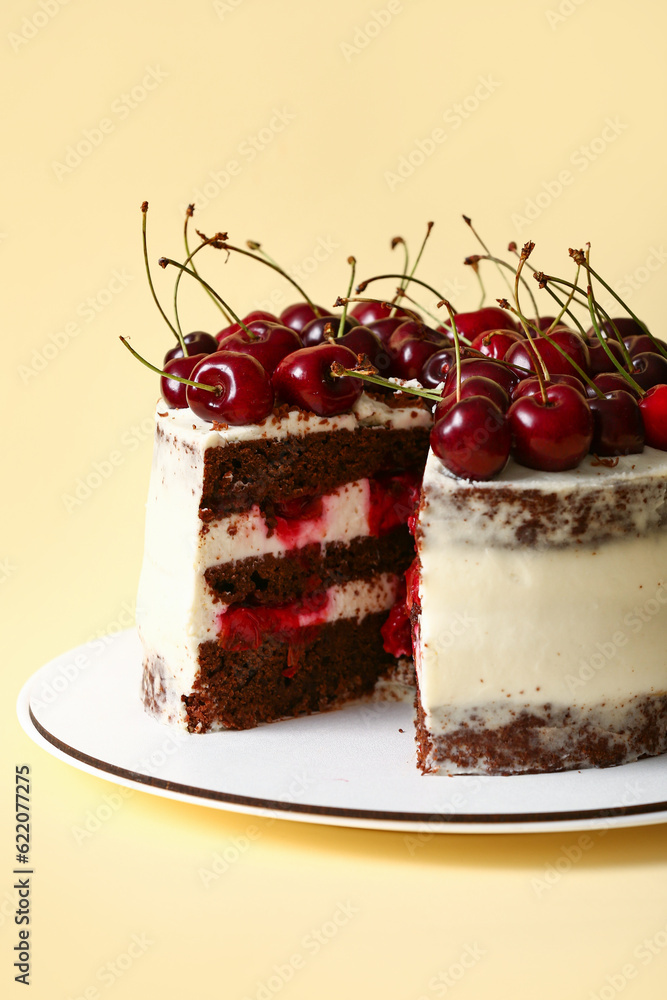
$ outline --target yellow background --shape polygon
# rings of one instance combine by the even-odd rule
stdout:
[[[67,648],[130,622],[140,561],[156,379],[130,358],[116,339],[120,333],[157,361],[171,338],[150,300],[141,263],[139,203],[148,200],[151,256],[181,254],[182,208],[195,199],[199,228],[259,240],[287,265],[310,269],[307,288],[326,305],[346,289],[348,254],[358,256],[360,277],[397,267],[388,240],[400,232],[416,248],[429,218],[437,222],[422,272],[465,309],[476,305],[478,292],[461,259],[478,248],[459,217],[467,212],[494,249],[533,238],[536,264],[564,276],[571,271],[566,248],[592,241],[595,262],[613,284],[630,286],[631,305],[664,337],[665,153],[667,16],[663,3],[554,0],[512,2],[239,0],[226,2],[9,0],[1,8],[4,173],[0,213],[1,309],[3,330],[3,511],[0,547],[4,688],[1,727],[5,790],[0,796],[0,978],[2,995],[21,995],[12,980],[13,763],[32,764],[34,813],[33,998],[104,997],[252,997],[294,953],[306,962],[276,995],[290,998],[376,997],[406,1000],[442,996],[554,1000],[615,996],[623,965],[634,961],[639,974],[620,991],[633,998],[665,997],[667,948],[643,965],[632,953],[667,928],[667,842],[664,826],[596,834],[575,862],[579,834],[493,837],[437,836],[415,843],[397,835],[266,821],[170,802],[135,791],[93,835],[78,843],[76,832],[118,789],[66,766],[35,747],[18,729],[13,706],[21,683],[41,664]],[[266,268],[211,252],[205,270],[241,312],[274,296],[282,306],[293,296]],[[184,287],[183,316],[187,328],[215,328],[218,314],[199,291]],[[302,942],[348,902],[356,912],[316,955]],[[135,934],[152,942],[116,979],[103,969],[125,954]],[[79,505],[65,501],[106,460],[114,471]],[[236,845],[240,858],[205,888],[199,871]],[[484,953],[453,987],[442,978],[468,947]],[[174,275],[159,271],[155,280],[166,300]]]

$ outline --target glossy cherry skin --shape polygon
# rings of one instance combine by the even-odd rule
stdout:
[[[456,353],[454,347],[449,347],[438,350],[427,359],[418,378],[422,385],[428,388],[434,388],[445,381],[449,372],[456,364]],[[461,346],[461,359],[473,357],[472,353],[467,347]]]
[[[595,337],[591,338],[589,337],[586,341],[589,353],[589,374],[594,375],[604,372],[617,372],[618,370],[608,356],[599,339]],[[623,366],[625,361],[622,349],[618,342],[614,340],[610,340],[606,343],[612,353]]]
[[[405,321],[405,317],[401,316],[395,316],[365,324],[379,337],[383,343],[387,344],[393,334]]]
[[[497,329],[516,330],[517,326],[509,312],[499,308],[490,306],[466,313],[457,313],[455,317],[457,331],[471,341],[481,333]],[[447,322],[443,325],[448,327],[451,323]]]
[[[265,324],[262,320],[250,324],[249,329],[257,334],[253,340],[242,328],[235,334],[228,335],[221,345],[222,349],[236,353],[243,353],[255,358],[262,365],[270,376],[281,360],[289,354],[302,348],[302,343],[298,334],[288,327],[276,324]],[[262,332],[257,332],[260,327]]]
[[[340,324],[340,316],[336,316],[331,314],[327,314],[319,318],[312,320],[304,326],[300,334],[304,347],[309,347],[316,346],[326,341],[325,330],[328,324],[330,324],[333,338],[337,337]],[[356,319],[348,315],[345,322],[344,328],[344,332],[348,332],[354,327],[360,325]]]
[[[363,384],[360,379],[348,376],[336,378],[331,375],[331,366],[335,361],[347,368],[354,368],[357,362],[356,356],[349,348],[336,344],[325,343],[314,347],[304,348],[291,354],[280,362],[273,376],[273,383],[277,396],[282,401],[293,404],[322,416],[332,416],[349,410],[362,393]]]
[[[433,425],[430,436],[431,448],[446,467],[457,476],[469,480],[487,480],[502,471],[509,457],[512,437],[507,418],[489,398],[481,396],[471,396],[454,404],[450,410]]]
[[[427,340],[411,339],[403,342],[390,356],[390,365],[388,371],[390,376],[406,380],[419,379],[425,364],[432,355],[438,351],[438,345]]]
[[[346,347],[356,355],[366,355],[372,364],[377,368],[380,375],[386,376],[392,360],[381,340],[367,327],[359,325],[340,337],[336,339],[336,343]]]
[[[160,387],[162,397],[170,408],[185,408],[188,404],[186,396],[187,385],[179,381],[161,376]],[[188,379],[192,378],[192,372],[202,360],[208,356],[205,352],[185,357],[181,355],[166,362],[163,370]]]
[[[308,303],[304,301],[292,304],[286,307],[280,314],[280,322],[284,325],[289,327],[299,333],[306,324],[319,316],[329,313],[325,308],[315,305],[315,309]]]
[[[527,339],[511,346],[504,357],[506,361],[531,371],[535,370],[536,362],[534,351],[538,353],[543,360],[550,375],[576,375],[576,370],[567,357],[563,356],[557,348],[543,337],[537,337],[533,339],[534,348]],[[584,371],[588,372],[589,360],[588,350],[582,339],[575,334],[567,331],[554,331],[551,337]]]
[[[643,418],[645,433],[645,445],[667,452],[667,384],[660,384],[650,388],[639,402],[639,407]]]
[[[623,375],[617,372],[601,373],[595,376],[593,380],[594,383],[604,394],[615,391],[625,391],[638,398],[639,394],[636,391]],[[593,398],[598,396],[592,387],[586,385],[586,393],[588,398]]]
[[[548,331],[556,318],[553,316],[541,316],[536,318],[532,321],[536,325],[539,330],[544,331]]]
[[[263,321],[276,324],[280,322],[277,316],[264,310],[254,310],[241,319],[247,327],[252,321]],[[216,337],[219,345],[229,334],[237,332],[243,328],[237,323],[233,323],[219,331]]]
[[[660,347],[667,351],[667,344],[663,341],[656,338],[657,344],[652,338],[645,334],[626,338],[625,337],[624,342],[631,356],[635,356],[641,353],[655,353],[662,354]]]
[[[461,383],[461,399],[473,396],[483,396],[489,399],[504,413],[509,409],[510,398],[504,389],[495,382],[482,376],[474,376]],[[456,391],[452,391],[448,396],[444,397],[436,406],[433,412],[434,422],[447,414],[456,403]]]
[[[642,389],[649,389],[655,385],[667,383],[667,359],[663,355],[652,353],[637,354],[632,359],[632,376]]]
[[[498,383],[511,396],[514,389],[520,378],[510,369],[490,359],[467,358],[461,362],[461,380],[465,381],[469,377],[480,375]],[[455,364],[448,373],[443,392],[443,397],[456,389],[456,369]]]
[[[514,389],[512,395],[512,401],[526,396],[541,395],[540,381],[536,377],[522,380]],[[581,394],[582,398],[586,398],[585,388],[583,383],[577,378],[571,375],[555,375],[550,378],[548,385],[568,385],[573,388]]]
[[[554,385],[546,386],[547,406],[543,402],[541,396],[527,396],[513,402],[508,413],[513,438],[512,453],[516,461],[527,467],[552,472],[563,471],[577,467],[589,450],[593,434],[593,419],[588,403],[580,392],[567,385]]]
[[[614,323],[622,339],[633,336],[644,334],[643,328],[631,317],[624,316],[622,317],[612,317]],[[617,336],[610,321],[604,321],[600,326],[601,332],[611,339],[616,340]],[[591,326],[587,331],[587,335],[591,337],[596,337],[594,327]]]
[[[192,411],[206,421],[215,421],[236,426],[257,423],[267,417],[273,408],[274,394],[270,378],[260,363],[253,357],[228,351],[221,351],[204,358],[192,373],[192,380],[221,388],[218,394],[196,387],[188,386],[186,390],[187,401]]]
[[[510,347],[515,343],[524,339],[522,335],[518,332],[506,330],[494,330],[480,334],[474,338],[471,344],[472,348],[477,350],[482,354],[493,359],[503,360]]]
[[[600,456],[610,456],[634,454],[643,452],[645,435],[641,412],[636,398],[624,390],[614,390],[606,394],[604,398],[594,397],[588,401],[593,416],[594,424],[593,437],[589,451]]]
[[[398,306],[393,306],[389,303],[378,300],[378,301],[356,303],[350,310],[348,314],[351,315],[358,320],[360,324],[365,325],[390,317],[393,313],[404,320],[408,318],[420,320],[420,317],[416,311]]]
[[[197,331],[185,335],[184,340],[187,346],[189,355],[202,354],[209,354],[218,350],[218,341],[213,335],[205,332]],[[163,363],[163,368],[172,359],[183,357],[183,352],[179,344],[166,352]]]
[[[395,351],[405,342],[411,340],[419,340],[431,342],[441,347],[446,346],[446,338],[439,332],[418,321],[410,320],[403,322],[390,336],[388,344],[390,350]]]

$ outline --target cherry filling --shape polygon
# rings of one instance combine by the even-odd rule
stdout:
[[[411,657],[413,653],[411,626],[411,612],[413,608],[419,610],[418,590],[419,586],[419,560],[415,558],[405,573],[404,579],[401,583],[397,598],[381,631],[385,651],[396,657],[406,656]]]
[[[325,623],[329,615],[331,600],[329,591],[313,591],[300,601],[271,605],[231,605],[222,610],[217,617],[219,643],[225,650],[238,652],[257,648],[269,638],[291,644],[298,640],[298,645],[305,645],[315,640],[321,625]],[[293,671],[285,676],[293,676]]]

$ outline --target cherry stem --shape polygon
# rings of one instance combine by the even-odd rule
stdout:
[[[409,255],[407,243],[403,237],[397,236],[392,239],[391,244],[391,250],[395,249],[399,245],[403,246],[404,252],[404,270],[402,275],[400,275],[401,283],[399,287],[403,289],[407,283],[409,262]],[[389,317],[395,315],[397,301],[399,297],[398,292],[392,301],[392,310]]]
[[[403,280],[406,276],[404,274],[389,273],[384,275],[374,276],[365,280],[355,287],[356,293],[362,293],[366,289],[368,285],[378,280],[393,279]],[[430,285],[413,276],[407,276],[408,281],[412,281],[431,292],[439,301],[444,301],[444,297]]]
[[[264,250],[259,242],[252,240],[247,240],[246,243],[247,248],[251,251],[255,251],[259,254],[276,269],[280,269],[280,265]]]
[[[574,297],[574,293],[578,283],[581,265],[577,263],[577,268],[574,285],[570,292],[566,301],[562,306],[558,314],[550,325],[547,332],[551,332],[558,324],[566,312],[569,312],[569,307]]]
[[[644,397],[644,391],[621,364],[609,347],[606,340],[603,336],[599,326],[595,305],[595,301],[593,293],[589,263],[590,244],[584,258],[588,281],[587,292],[588,305],[592,323],[596,334],[609,358],[618,370],[632,386],[639,396]]]
[[[533,250],[535,245],[532,241],[528,241],[522,248],[516,273],[514,288],[514,296],[516,311],[531,346],[535,360],[535,370],[538,378],[543,404],[547,405],[545,382],[549,382],[549,373],[545,363],[535,345],[530,329],[530,325],[521,312],[519,301],[519,284],[523,268]]]
[[[313,310],[316,317],[320,317],[322,313],[299,284],[281,267],[265,257],[260,256],[245,249],[230,244],[226,242],[216,243],[215,242],[210,245],[217,249],[223,249],[230,251],[237,252],[261,263],[271,268],[276,271],[296,288],[299,293],[307,303]],[[205,238],[202,233],[198,233],[201,238]]]
[[[188,226],[190,218],[193,216],[195,208],[194,204],[190,204],[186,210],[186,214],[184,226],[184,241],[187,257],[191,259],[188,236]],[[208,289],[204,289],[211,300],[221,312],[230,325],[233,321],[227,312],[211,293]],[[191,268],[198,274],[194,263]]]
[[[663,355],[667,356],[667,350],[651,333],[644,322],[637,317],[634,313],[614,290],[591,267],[589,272],[602,284],[627,312],[630,316],[650,338],[656,347]]]
[[[188,268],[186,265],[167,257],[161,257],[158,261],[159,265],[164,268],[170,264],[178,268],[193,277],[206,288],[210,290],[215,297],[220,301],[229,312],[234,321],[252,338],[251,332],[224,299],[196,272]],[[212,238],[207,245],[215,245]],[[204,236],[204,240],[208,239]]]
[[[440,318],[434,314],[412,297],[403,289],[400,294],[402,299],[403,298],[414,305],[436,323],[440,324]],[[461,340],[467,345],[469,345],[469,340],[460,334]]]
[[[548,281],[554,281],[558,282],[561,280],[547,275],[542,272],[534,272],[533,276],[538,282],[540,288],[544,288],[551,296],[560,307],[563,303],[549,286]],[[580,321],[568,307],[565,311],[578,328],[582,336],[585,337],[586,333]],[[563,282],[567,285],[574,288],[569,282]],[[578,304],[583,305],[585,304],[575,300]]]
[[[456,326],[455,315],[450,303],[446,300],[443,300],[438,303],[438,308],[444,305],[446,307],[449,314],[455,345],[456,373],[456,401],[460,403],[461,393],[461,357],[459,336],[458,331]]]
[[[170,321],[160,303],[156,294],[152,279],[148,257],[146,228],[147,222],[148,202],[144,201],[141,206],[142,216],[142,238],[144,261],[150,289],[156,305],[163,318],[174,334],[179,344],[185,355],[187,355],[187,350],[184,339],[181,333]]]
[[[373,366],[369,364],[366,370],[362,371],[346,368],[336,361],[331,365],[331,375],[336,378],[348,376],[358,378],[393,390],[394,392],[399,391],[418,396],[437,402],[441,401],[441,396],[434,392],[424,389],[419,389],[388,380],[376,374],[371,374],[369,369],[377,370]],[[361,358],[365,357],[360,355]]]
[[[475,269],[475,264],[480,260],[488,260],[494,262],[499,267],[503,267],[509,270],[513,275],[517,274],[515,268],[506,261],[487,254],[486,256],[480,255],[474,255],[465,259],[464,264],[471,266]],[[539,318],[539,311],[536,300],[532,292],[530,285],[522,275],[521,280],[527,291],[532,303],[535,313]]]
[[[161,369],[153,365],[140,355],[129,343],[124,336],[120,336],[119,339],[135,358],[148,368],[157,374],[166,378],[178,381],[187,385],[211,391],[219,396],[222,391],[222,386],[211,386],[205,383],[197,382]]]
[[[511,285],[505,272],[501,270],[500,264],[506,264],[492,255],[490,250],[476,231],[473,226],[470,217],[463,215],[463,220],[469,228],[474,236],[483,248],[489,260],[491,260],[495,263],[498,270],[510,290],[511,290]],[[514,268],[510,268],[513,272]]]
[[[348,259],[348,263],[351,267],[351,271],[347,294],[343,306],[343,311],[340,317],[338,331],[336,336],[339,338],[344,334],[346,318],[348,309],[349,297],[353,288],[356,266],[356,260],[352,255]]]
[[[174,286],[174,310],[177,324],[179,331],[182,334],[178,311],[178,292],[183,271],[179,271]],[[185,260],[185,264],[192,262],[192,258],[211,241],[203,241]],[[193,262],[192,270],[198,280],[202,280]],[[225,234],[217,234],[213,239],[218,239]],[[211,295],[214,302],[219,305],[216,299]],[[227,313],[220,307],[226,317]],[[186,238],[186,249],[187,247],[187,236]],[[231,317],[227,317],[231,321]],[[207,289],[207,294],[210,294]],[[188,355],[186,350],[186,357]]]

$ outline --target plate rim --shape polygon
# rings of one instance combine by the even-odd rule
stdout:
[[[386,823],[407,824],[412,828],[426,825],[434,832],[446,832],[464,827],[491,832],[492,826],[510,832],[523,832],[528,824],[535,833],[541,828],[553,831],[558,823],[591,823],[602,820],[617,820],[648,817],[648,823],[667,821],[667,800],[590,809],[578,809],[543,812],[473,813],[437,813],[376,810],[269,799],[215,790],[168,780],[158,776],[135,771],[95,757],[75,748],[50,732],[36,717],[32,709],[30,694],[36,677],[53,663],[81,647],[73,647],[46,663],[28,678],[22,686],[17,701],[17,713],[21,724],[29,737],[33,735],[26,726],[26,721],[42,739],[71,761],[73,766],[83,765],[105,780],[119,779],[123,782],[131,782],[147,790],[181,796],[184,801],[215,804],[223,808],[278,814],[283,818],[319,822],[331,820],[351,826],[359,823],[384,824],[376,829],[386,829]],[[135,630],[129,629],[116,635],[127,634]],[[660,813],[665,813],[663,820],[657,817]]]

